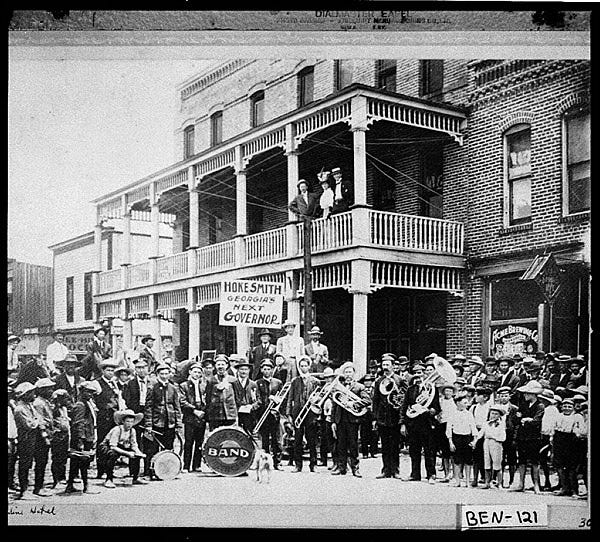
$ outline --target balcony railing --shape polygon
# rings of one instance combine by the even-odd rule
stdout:
[[[462,255],[464,229],[462,223],[440,219],[357,208],[353,210],[313,221],[311,231],[312,252],[317,253],[357,246],[385,247],[391,249],[450,255]],[[303,255],[303,226],[300,222],[290,229],[286,227],[238,238],[196,249],[192,252],[179,253],[148,262],[127,267],[125,273],[125,288],[132,288],[159,283],[252,265],[272,262]],[[121,289],[120,269],[100,273],[98,293],[103,294]]]

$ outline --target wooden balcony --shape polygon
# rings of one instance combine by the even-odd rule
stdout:
[[[331,253],[338,260],[343,261],[348,259],[342,252],[351,249],[381,250],[382,260],[391,254],[406,254],[407,262],[429,264],[432,256],[438,256],[437,265],[444,264],[444,255],[451,267],[462,267],[464,227],[462,223],[432,218],[379,211],[366,208],[356,208],[351,211],[313,221],[311,235],[312,253],[316,255]],[[303,224],[293,223],[284,227],[242,237],[130,266],[122,274],[119,269],[100,273],[96,295],[173,282],[173,287],[179,287],[175,282],[222,272],[229,272],[244,268],[255,270],[263,264],[268,267],[274,263],[300,258],[303,253]]]

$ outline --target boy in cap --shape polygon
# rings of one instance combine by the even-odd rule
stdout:
[[[509,476],[508,487],[514,483],[514,477],[517,465],[516,439],[516,429],[519,423],[519,418],[520,414],[517,406],[510,401],[512,390],[510,386],[502,386],[497,389],[495,397],[496,403],[504,407],[505,411],[505,415],[506,439],[503,445],[503,451],[502,474],[501,479],[503,482],[504,476],[504,469],[508,466]]]
[[[578,491],[577,497],[587,499],[588,487],[588,427],[589,423],[588,412],[588,401],[581,402],[579,413],[582,417],[578,424],[574,426],[574,432],[577,438],[576,445],[577,464],[576,471],[581,475],[585,490],[584,493]]]
[[[14,411],[14,417],[17,428],[18,475],[19,479],[19,492],[15,499],[34,500],[38,497],[27,493],[29,473],[35,458],[36,463],[36,470],[41,471],[37,467],[38,461],[43,461],[43,454],[39,455],[36,451],[46,449],[48,438],[43,436],[41,427],[42,421],[38,412],[33,406],[35,395],[35,386],[29,382],[23,382],[16,387],[15,394],[17,401]],[[45,490],[41,490],[38,496],[48,496]],[[44,470],[42,468],[41,472],[43,477]]]
[[[493,402],[490,400],[491,394],[491,389],[481,386],[476,388],[475,393],[475,403],[469,408],[474,418],[477,431],[481,430],[488,418],[489,408]],[[484,474],[484,459],[483,440],[479,439],[476,443],[473,452],[473,477],[471,483],[471,487],[477,487],[479,476]]]
[[[94,450],[97,440],[96,422],[97,418],[97,408],[94,401],[94,397],[101,393],[100,384],[96,381],[84,381],[80,387],[79,400],[74,404],[71,417],[71,447],[69,451],[70,461],[69,476],[65,490],[66,494],[78,492],[74,485],[76,477],[80,473],[83,484],[83,492],[89,494],[96,494],[100,492],[88,484],[88,469],[94,455]]]
[[[556,421],[560,413],[558,409],[555,405],[556,401],[554,394],[549,388],[545,388],[538,396],[545,408],[541,424],[541,435],[542,445],[540,451],[540,466],[545,477],[545,481],[541,488],[542,491],[551,491],[549,463],[551,450],[550,442],[555,429]]]
[[[503,444],[506,439],[506,430],[505,425],[501,418],[506,412],[503,405],[494,404],[489,407],[488,414],[488,418],[479,431],[476,438],[483,439],[483,448],[485,475],[485,481],[482,489],[490,489],[490,482],[494,488],[502,485],[502,468]]]
[[[373,414],[372,400],[374,392],[374,386],[375,376],[368,373],[360,381],[365,387],[367,393],[368,393],[371,403],[366,414],[364,415],[360,425],[360,437],[361,451],[363,459],[367,459],[369,456],[373,458],[376,457],[378,444],[378,436],[376,431],[374,428],[375,422]]]
[[[286,398],[277,397],[283,387],[283,382],[279,379],[272,376],[274,367],[273,361],[269,357],[265,357],[260,364],[261,377],[256,382],[259,408],[256,412],[257,419],[261,418],[268,407],[270,411],[262,425],[259,429],[262,447],[264,451],[273,455],[274,468],[280,470],[279,466],[281,461],[280,428],[279,420],[281,409],[285,406],[284,402]]]
[[[438,424],[435,429],[435,434],[436,448],[441,458],[445,474],[445,478],[440,481],[444,482],[449,482],[452,477],[452,472],[450,466],[451,454],[448,439],[446,435],[447,422],[456,410],[456,404],[454,400],[455,388],[453,384],[446,383],[438,387],[440,411],[437,417]]]
[[[554,493],[560,496],[571,496],[578,493],[578,484],[576,470],[578,458],[576,451],[577,433],[577,427],[584,423],[583,417],[579,414],[575,413],[573,400],[569,398],[565,398],[562,402],[561,407],[561,413],[556,420],[553,436],[551,438],[554,456],[554,465],[557,469],[560,481],[561,489]]]
[[[180,384],[180,400],[183,417],[184,433],[183,458],[183,472],[201,471],[202,449],[206,427],[205,410],[205,402],[203,396],[202,385],[202,365],[199,363],[194,363],[189,368],[189,375],[187,380]]]
[[[37,396],[33,402],[33,407],[37,410],[40,422],[39,426],[43,439],[36,441],[35,462],[35,470],[34,495],[40,495],[43,490],[45,472],[48,461],[52,437],[54,430],[54,424],[53,405],[51,399],[53,390],[55,386],[54,381],[48,378],[44,378],[37,381],[35,385]]]
[[[52,392],[53,412],[53,430],[51,440],[51,458],[52,456],[51,470],[53,478],[53,490],[60,483],[66,484],[66,467],[68,459],[68,451],[70,439],[70,423],[69,410],[72,406],[71,397],[66,389],[57,389]]]

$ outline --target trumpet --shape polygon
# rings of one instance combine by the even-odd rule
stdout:
[[[258,433],[261,427],[268,417],[269,413],[274,412],[272,413],[278,412],[279,409],[287,395],[291,386],[291,381],[285,384],[274,396],[276,399],[270,401],[261,417],[256,424],[253,431],[255,434]]]
[[[396,382],[393,378],[385,377],[380,381],[379,390],[380,394],[387,397],[387,401],[394,409],[399,410],[403,407],[402,406],[404,395],[403,391],[398,386]]]
[[[453,385],[457,378],[456,373],[450,363],[440,356],[437,356],[432,360],[436,370],[420,383],[420,390],[418,395],[414,404],[408,407],[406,414],[409,418],[414,418],[424,412],[429,406],[433,400],[436,391],[435,382],[442,379]]]
[[[294,421],[294,427],[299,428],[310,411],[312,411],[316,414],[320,413],[323,405],[331,392],[336,382],[339,382],[340,376],[339,374],[333,381],[315,389],[311,394]]]

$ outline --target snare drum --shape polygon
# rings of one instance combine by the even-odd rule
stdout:
[[[151,468],[156,476],[161,480],[171,480],[180,474],[182,467],[182,461],[179,455],[173,451],[169,450],[162,450],[154,455],[151,461]]]
[[[224,426],[216,429],[209,434],[205,442],[203,449],[203,457],[206,464],[216,473],[225,476],[238,476],[246,472],[253,463],[256,451],[256,445],[252,437],[241,428],[236,426]]]

